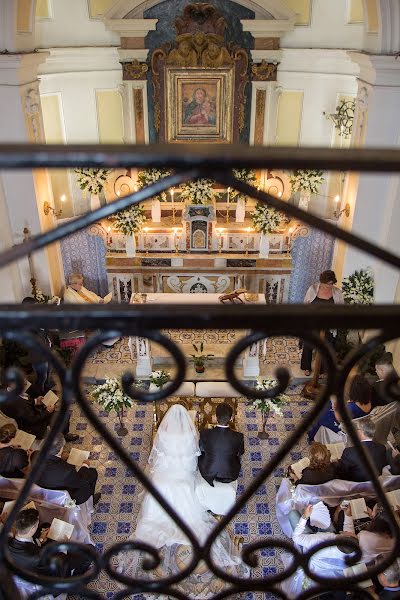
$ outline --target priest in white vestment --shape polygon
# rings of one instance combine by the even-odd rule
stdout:
[[[104,299],[83,286],[83,275],[73,273],[69,275],[68,282],[69,284],[64,293],[64,303],[78,304],[81,303],[97,303],[102,304],[106,303],[110,300],[111,294],[110,294]],[[114,345],[120,338],[118,337],[103,342],[103,345],[109,347]]]
[[[104,299],[99,296],[93,292],[89,290],[83,286],[83,275],[73,273],[69,275],[68,282],[69,284],[65,291],[64,296],[64,302],[73,304],[82,303],[104,303]]]

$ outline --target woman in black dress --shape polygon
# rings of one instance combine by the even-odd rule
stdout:
[[[304,299],[304,303],[324,305],[335,304],[343,304],[344,300],[342,292],[339,288],[334,285],[337,281],[334,271],[328,270],[321,273],[319,282],[310,286]],[[311,374],[312,350],[311,346],[303,342],[303,349],[301,359],[301,368],[307,377]],[[325,336],[326,340],[334,346],[336,336],[336,332],[327,331]],[[320,369],[322,371],[323,364]]]
[[[25,470],[29,464],[29,457],[26,451],[20,448],[13,447],[13,441],[17,431],[16,427],[11,422],[0,427],[0,475],[9,478],[23,478]]]

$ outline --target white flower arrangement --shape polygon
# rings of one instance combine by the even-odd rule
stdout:
[[[290,400],[288,395],[282,393],[277,396],[273,398],[266,398],[256,399],[251,401],[251,405],[256,409],[262,412],[267,412],[271,411],[278,415],[283,415],[282,406]],[[259,379],[256,385],[256,389],[261,390],[270,390],[274,388],[278,385],[278,381],[271,379]]]
[[[216,196],[212,187],[213,183],[211,179],[199,179],[197,180],[183,184],[180,189],[180,197],[182,201],[186,201],[190,204],[200,204],[205,205],[211,203],[214,196]]]
[[[237,179],[255,187],[256,190],[256,186],[255,185],[257,180],[255,171],[251,169],[241,169],[233,169],[233,174],[235,177]],[[234,200],[245,199],[248,197],[237,190],[233,190],[230,194],[230,198]]]
[[[98,194],[103,190],[105,182],[110,171],[109,169],[98,169],[94,168],[90,169],[86,168],[78,168],[73,170],[76,173],[77,181],[81,189],[94,195]]]
[[[156,371],[152,371],[152,372],[149,378],[150,383],[153,383],[156,387],[160,388],[164,385],[169,382],[171,378],[170,373],[167,372],[163,370],[158,370]]]
[[[97,401],[103,409],[110,413],[113,409],[118,412],[124,408],[131,408],[133,404],[133,399],[122,390],[121,382],[116,378],[108,378],[105,383],[94,387],[91,391],[91,397]]]
[[[151,169],[143,170],[138,173],[137,184],[138,189],[144,188],[169,175],[171,173],[165,169]],[[167,201],[167,192],[164,191],[159,194],[160,195],[154,196],[154,198],[164,202]]]
[[[292,192],[301,191],[305,191],[311,194],[317,194],[324,180],[323,172],[319,170],[294,170],[290,178],[290,183],[292,187]]]
[[[282,222],[286,218],[284,214],[269,206],[261,203],[257,203],[255,209],[251,214],[252,221],[255,229],[260,232],[267,234],[271,233],[277,229]]]
[[[141,229],[146,219],[144,206],[140,205],[134,205],[117,213],[112,217],[113,225],[117,230],[126,235],[132,235]]]
[[[36,290],[33,296],[38,303],[56,304],[59,305],[61,301],[61,298],[57,296],[52,296],[44,294],[40,288],[36,288]]]
[[[356,271],[348,277],[343,279],[342,286],[343,295],[346,303],[351,304],[360,304],[369,305],[374,303],[374,280],[372,270],[368,268]]]

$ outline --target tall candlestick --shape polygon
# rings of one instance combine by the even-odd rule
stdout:
[[[148,255],[148,246],[147,233],[149,228],[147,227],[145,227],[144,230],[144,237],[143,239],[144,243],[144,247],[146,255]]]
[[[222,251],[223,240],[222,236],[224,229],[222,228],[217,228],[216,230],[218,234],[219,238],[218,239],[218,250],[220,254]]]
[[[245,254],[248,255],[249,243],[249,233],[251,232],[251,228],[249,227],[247,228],[246,229],[247,233],[246,242]]]
[[[227,191],[227,195],[226,212],[226,221],[228,224],[229,220],[229,215],[230,197],[230,187],[228,187]]]
[[[171,195],[172,209],[173,224],[175,224],[175,214],[174,197],[174,189],[172,188],[170,192]]]
[[[36,297],[36,280],[35,276],[33,260],[31,254],[29,253],[27,257],[28,259],[29,268],[30,274],[30,281],[32,289],[32,295]],[[30,231],[26,226],[23,230],[24,238],[24,242],[29,240],[30,236]]]

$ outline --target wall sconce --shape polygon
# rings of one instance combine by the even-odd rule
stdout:
[[[336,207],[333,214],[336,219],[339,219],[344,212],[347,218],[350,216],[350,204],[348,203],[345,204],[344,208],[343,208],[339,210],[340,200],[340,196],[336,195],[334,199],[336,206]]]
[[[45,215],[46,216],[47,216],[52,212],[55,217],[58,218],[60,217],[62,213],[62,209],[61,209],[57,211],[54,207],[53,208],[47,200],[43,204],[43,211]],[[64,203],[66,199],[66,195],[62,194],[60,198],[60,202]]]
[[[327,119],[331,119],[333,121],[335,129],[339,130],[339,135],[346,138],[351,135],[354,118],[355,108],[355,101],[353,100],[346,101],[342,100],[336,108],[336,113],[330,113],[323,112]]]

